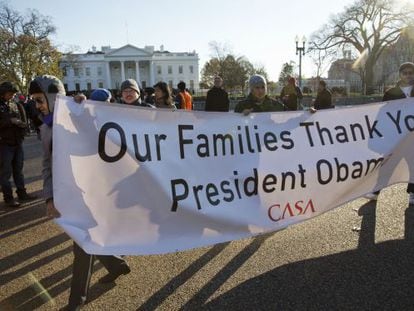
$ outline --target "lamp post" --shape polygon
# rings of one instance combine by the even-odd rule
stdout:
[[[300,89],[302,85],[301,76],[302,59],[302,55],[306,54],[305,53],[305,46],[306,38],[304,35],[301,40],[302,44],[302,46],[299,46],[299,37],[297,36],[295,37],[296,47],[296,55],[300,54],[299,55],[299,82],[298,80],[299,86]]]

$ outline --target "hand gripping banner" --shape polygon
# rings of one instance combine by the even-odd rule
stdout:
[[[62,215],[56,222],[86,251],[93,254],[154,254],[178,251],[249,237],[271,231],[276,231],[319,215],[365,194],[399,182],[414,182],[414,98],[389,102],[319,111],[313,114],[308,111],[243,114],[143,108],[89,101],[77,105],[71,98],[60,96],[56,102],[53,131],[53,177],[55,205]]]

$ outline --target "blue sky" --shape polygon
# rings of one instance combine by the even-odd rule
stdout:
[[[154,45],[157,50],[163,44],[165,50],[175,52],[196,51],[200,58],[200,71],[204,64],[212,55],[208,42],[214,41],[227,45],[238,56],[245,55],[253,64],[265,66],[271,80],[277,80],[283,63],[293,60],[298,64],[298,57],[295,53],[295,35],[304,35],[309,38],[311,33],[317,30],[328,21],[330,15],[343,11],[345,5],[351,4],[355,0],[314,0],[310,1],[248,0],[229,1],[221,0],[199,1],[182,0],[170,1],[165,0],[151,1],[131,1],[121,0],[108,2],[93,0],[50,1],[44,0],[6,0],[5,2],[18,11],[23,12],[28,8],[35,9],[44,15],[50,16],[58,32],[51,38],[62,52],[76,45],[80,48],[79,52],[85,52],[94,45],[99,49],[105,45],[118,48],[128,43],[142,48],[146,45]],[[302,73],[308,77],[314,75],[316,70],[309,58],[304,55]]]

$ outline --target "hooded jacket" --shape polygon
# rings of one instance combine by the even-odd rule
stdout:
[[[52,127],[43,122],[40,128],[41,139],[43,147],[43,167],[42,171],[43,181],[43,195],[46,201],[53,198],[52,166]],[[29,91],[30,94],[38,93],[40,92],[44,94],[46,98],[50,113],[53,114],[55,101],[58,94],[65,95],[66,93],[62,82],[56,77],[48,75],[44,75],[35,78],[30,84]]]

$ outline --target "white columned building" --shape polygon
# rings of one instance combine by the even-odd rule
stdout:
[[[168,83],[172,88],[176,88],[179,82],[183,81],[187,84],[187,88],[191,90],[199,90],[199,67],[198,62],[199,60],[197,52],[174,52],[164,51],[162,45],[158,51],[152,46],[147,46],[142,49],[129,44],[119,48],[103,47],[98,52],[94,46],[91,51],[83,54],[73,54],[63,55],[60,64],[64,74],[63,81],[65,87],[68,92],[81,91],[89,91],[97,88],[120,89],[121,82],[127,79],[133,79],[137,81],[141,88],[151,86],[160,81]]]

